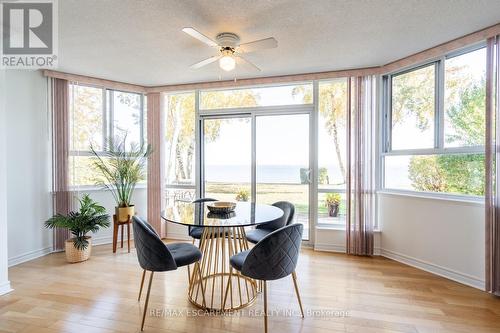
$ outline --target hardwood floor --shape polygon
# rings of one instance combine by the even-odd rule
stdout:
[[[269,318],[270,332],[280,333],[358,332],[500,332],[500,299],[480,291],[381,257],[365,258],[319,252],[303,249],[297,272],[306,318],[301,320],[291,277],[268,283],[269,310],[274,314]],[[134,249],[129,255],[123,248],[113,255],[111,245],[94,247],[91,259],[85,263],[66,264],[63,253],[53,254],[13,267],[9,271],[11,282],[15,291],[0,298],[0,332],[44,333],[49,332],[139,332],[142,306],[137,300],[142,271],[138,265]],[[188,332],[192,333],[263,332],[262,295],[251,307],[232,315],[220,316],[202,315],[186,300],[187,278],[186,268],[171,272],[155,274],[145,332]]]

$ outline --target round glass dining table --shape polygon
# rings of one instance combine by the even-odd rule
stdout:
[[[189,280],[188,299],[194,305],[200,308],[211,311],[219,311],[238,310],[251,304],[255,301],[258,292],[256,281],[240,274],[240,272],[231,268],[229,262],[230,256],[250,249],[245,232],[245,227],[249,227],[267,223],[283,216],[284,212],[280,208],[270,205],[242,202],[238,202],[234,211],[227,214],[212,214],[206,206],[211,202],[195,203],[178,201],[165,209],[162,213],[162,219],[168,222],[191,227],[198,227],[202,228],[199,248],[202,253],[201,266],[201,274],[188,270]],[[201,297],[204,291],[205,297]]]

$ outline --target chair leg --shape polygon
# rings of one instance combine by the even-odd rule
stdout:
[[[143,316],[141,326],[141,331],[145,330],[144,329],[145,317],[146,317],[147,309],[149,301],[150,293],[152,282],[154,272],[152,270],[149,281],[148,289],[145,302]]]
[[[191,278],[190,265],[187,265],[188,279],[188,285],[190,291],[191,285]]]
[[[141,297],[141,296],[144,283],[146,272],[146,270],[143,270],[142,278],[141,281],[139,294],[138,299],[139,302]]]
[[[267,299],[267,281],[263,281],[263,285],[264,303],[264,323],[265,333],[268,333],[268,318]]]
[[[203,306],[206,306],[205,296],[205,292],[204,287],[203,278],[199,262],[197,262],[196,261],[194,270],[195,269],[197,268],[198,274],[199,274],[201,290],[202,294]]]
[[[295,270],[293,273],[292,271],[292,276],[294,284],[294,286],[296,294],[299,304],[301,312],[302,318],[304,318],[303,306],[302,305],[301,298],[299,292],[296,273]]]

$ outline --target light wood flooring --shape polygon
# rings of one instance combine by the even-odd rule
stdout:
[[[269,310],[273,312],[269,320],[270,332],[282,333],[357,332],[500,332],[500,299],[480,291],[382,257],[366,258],[318,252],[303,248],[297,271],[302,299],[307,317],[301,320],[291,277],[268,283]],[[128,254],[124,248],[113,254],[110,245],[94,247],[90,261],[77,264],[66,264],[63,253],[53,254],[10,268],[9,275],[14,292],[0,297],[0,332],[44,333],[49,332],[139,332],[142,303],[136,302],[142,272],[137,262],[135,250]],[[155,274],[149,308],[152,312],[146,317],[145,332],[161,332],[220,333],[224,332],[263,333],[262,296],[250,307],[236,314],[223,316],[202,315],[186,300],[187,276],[185,267],[176,271]]]

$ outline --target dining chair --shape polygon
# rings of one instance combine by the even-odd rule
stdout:
[[[188,230],[189,236],[192,237],[192,244],[194,244],[196,239],[200,240],[204,230],[204,227],[190,226]],[[218,201],[217,199],[209,198],[200,198],[193,201],[191,202],[194,203],[202,203],[207,202]]]
[[[290,225],[293,221],[295,213],[295,206],[291,203],[287,201],[279,201],[272,204],[274,206],[279,208],[283,210],[284,212],[283,216],[277,219],[264,224],[259,225],[253,230],[251,230],[246,233],[246,237],[249,242],[256,244],[265,237],[271,233],[285,226]]]
[[[302,318],[304,318],[304,313],[298,287],[296,274],[295,270],[297,265],[302,238],[303,228],[303,224],[291,224],[268,234],[251,249],[234,255],[230,259],[230,263],[229,282],[233,273],[233,269],[237,270],[243,275],[250,278],[263,281],[264,311],[264,323],[265,333],[268,333],[267,302],[267,281],[280,279],[292,275],[295,291],[301,311]],[[223,303],[223,309],[227,299],[229,289],[227,287]]]
[[[195,264],[195,269],[198,273],[200,280],[202,280],[202,276],[199,261],[203,255],[198,248],[191,244],[183,243],[175,243],[165,244],[148,222],[138,216],[133,216],[133,229],[137,255],[140,266],[144,270],[143,273],[139,295],[139,301],[141,296],[146,271],[151,272],[146,296],[141,325],[141,332],[144,328],[145,318],[147,311],[154,272],[162,272],[175,270],[179,267]],[[200,282],[203,301],[205,304],[205,297],[203,283]]]

